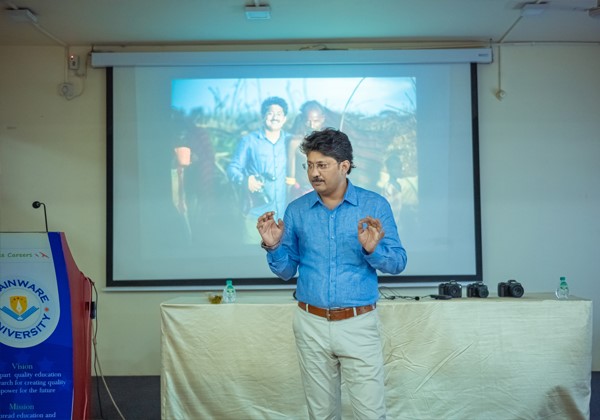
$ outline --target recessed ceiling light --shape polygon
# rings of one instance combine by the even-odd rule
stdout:
[[[548,4],[546,3],[528,3],[523,6],[521,10],[521,16],[523,17],[527,17],[538,16],[545,12],[548,8]]]
[[[246,6],[245,9],[246,18],[249,20],[265,20],[271,18],[271,11],[270,6]]]
[[[25,8],[18,9],[9,9],[5,11],[11,19],[16,22],[23,23],[37,23],[38,19],[34,12],[29,9]]]

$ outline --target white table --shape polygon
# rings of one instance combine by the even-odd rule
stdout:
[[[591,391],[592,301],[574,298],[559,302],[551,295],[526,295],[522,298],[466,298],[443,301],[424,299],[417,301],[379,301],[378,308],[384,330],[384,354],[386,378],[386,398],[389,419],[569,419],[588,418]],[[161,405],[163,419],[303,419],[307,417],[291,324],[297,305],[291,298],[272,301],[211,305],[203,293],[193,296],[177,298],[161,304],[162,335]],[[348,402],[344,396],[344,418],[351,418]]]

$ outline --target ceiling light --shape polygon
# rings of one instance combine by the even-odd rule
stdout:
[[[270,6],[261,6],[256,5],[252,6],[246,6],[245,9],[246,18],[249,20],[265,20],[271,18],[271,11]]]
[[[529,17],[538,16],[545,12],[548,8],[548,3],[525,3],[521,9],[521,17]]]
[[[600,19],[600,7],[594,7],[596,8],[589,9],[588,12],[588,16],[593,18]]]
[[[16,22],[23,23],[37,23],[38,19],[36,14],[29,9],[25,8],[18,9],[9,9],[5,11],[11,19]]]

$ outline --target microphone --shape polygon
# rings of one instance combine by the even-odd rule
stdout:
[[[32,207],[36,209],[37,209],[41,206],[43,206],[44,211],[44,215],[45,223],[46,233],[48,233],[48,225],[47,220],[46,205],[42,202],[38,201],[34,201],[32,204]]]

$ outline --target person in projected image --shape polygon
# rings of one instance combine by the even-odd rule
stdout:
[[[240,141],[227,168],[227,174],[231,182],[240,186],[240,198],[245,224],[243,231],[243,243],[259,243],[260,237],[255,230],[255,221],[258,216],[268,210],[272,210],[282,216],[287,202],[287,189],[285,181],[287,170],[287,151],[290,135],[283,130],[288,111],[288,106],[285,100],[279,97],[269,97],[261,104],[262,128],[243,137]]]
[[[380,178],[377,185],[381,188],[381,194],[389,201],[392,206],[398,227],[401,232],[406,233],[406,230],[413,229],[418,225],[418,176],[405,176],[403,168],[403,162],[399,152],[394,152],[384,159],[384,165],[380,174]]]
[[[209,132],[192,120],[185,123],[175,139],[174,149],[176,168],[176,177],[173,189],[176,208],[185,220],[187,225],[191,242],[197,245],[204,243],[206,239],[207,224],[213,218],[211,202],[215,192],[215,180],[216,176],[215,155],[210,138]]]
[[[289,280],[298,273],[296,296],[299,302],[293,321],[293,328],[308,410],[310,419],[341,418],[341,382],[345,382],[355,418],[368,419],[383,419],[386,415],[382,345],[378,313],[376,307],[378,296],[378,270],[384,273],[397,274],[404,270],[408,258],[399,236],[390,205],[381,195],[354,185],[347,177],[354,167],[352,146],[347,135],[340,131],[328,128],[308,135],[300,146],[307,159],[306,171],[314,190],[296,199],[288,205],[283,220],[277,219],[272,211],[265,212],[257,220],[257,229],[262,239],[262,247],[267,250],[267,261],[271,271],[283,280]]]
[[[305,157],[300,151],[299,147],[304,137],[312,132],[323,129],[327,120],[326,115],[326,110],[318,101],[310,100],[301,105],[299,114],[296,118],[293,125],[292,130],[293,135],[290,141],[288,153],[288,175],[285,182],[290,186],[289,200],[292,200],[312,190],[312,187],[306,178],[302,170],[301,163]]]

